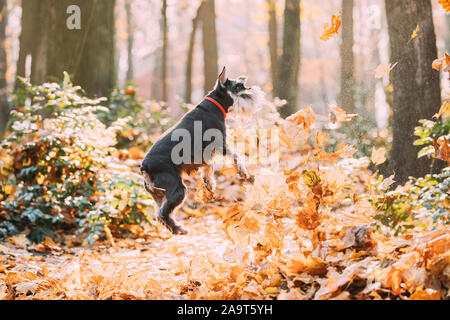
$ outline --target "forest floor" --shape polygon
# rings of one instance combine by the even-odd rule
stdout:
[[[415,216],[412,229],[407,233],[397,235],[374,219],[377,213],[382,214],[371,202],[379,196],[385,199],[386,187],[394,182],[393,178],[382,179],[368,169],[371,160],[353,158],[356,149],[342,143],[332,154],[320,148],[326,138],[319,130],[315,135],[316,145],[301,144],[297,139],[308,139],[311,125],[315,119],[309,108],[295,115],[292,129],[286,121],[281,134],[284,145],[281,149],[279,168],[269,170],[256,164],[248,166],[249,172],[256,178],[252,184],[240,181],[234,169],[225,167],[217,168],[217,189],[214,195],[210,194],[197,176],[187,177],[188,197],[175,216],[191,232],[185,236],[172,236],[161,224],[155,223],[143,229],[137,226],[128,226],[134,237],[118,238],[113,230],[104,229],[107,237],[91,246],[79,236],[60,234],[55,242],[49,238],[39,244],[31,244],[23,234],[9,238],[0,245],[0,299],[298,299],[448,299],[450,284],[450,234],[448,225],[434,223],[431,215],[425,211]],[[371,158],[373,164],[385,162],[384,153]],[[294,148],[291,139],[303,147]],[[303,130],[297,133],[299,124]]]
[[[358,209],[356,215],[354,205],[336,206],[321,226],[311,230],[298,229],[296,220],[291,216],[280,217],[276,227],[268,214],[256,223],[252,216],[250,229],[265,223],[264,232],[255,240],[257,230],[249,231],[242,226],[229,228],[230,208],[239,215],[236,205],[221,206],[230,197],[236,199],[236,193],[242,196],[246,187],[235,183],[231,177],[221,177],[217,194],[221,196],[218,202],[210,201],[201,205],[195,201],[194,187],[190,187],[189,198],[177,216],[182,224],[191,231],[187,236],[173,236],[157,223],[135,239],[110,239],[91,246],[70,235],[57,245],[49,239],[38,245],[29,243],[24,234],[13,237],[0,246],[0,298],[7,299],[225,299],[438,299],[446,293],[443,284],[448,285],[450,254],[447,249],[450,237],[447,230],[437,230],[420,234],[395,237],[386,237],[367,228],[371,211]],[[197,182],[191,177],[190,182]]]

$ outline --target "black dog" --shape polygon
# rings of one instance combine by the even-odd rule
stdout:
[[[226,79],[226,69],[223,68],[215,87],[196,108],[188,113],[172,128],[167,132],[154,144],[142,163],[141,170],[144,176],[146,190],[150,193],[160,208],[158,218],[173,234],[186,234],[187,232],[177,224],[169,215],[184,202],[186,189],[181,177],[182,172],[189,173],[203,167],[203,177],[207,188],[213,193],[215,189],[215,182],[213,173],[208,163],[215,154],[232,156],[237,170],[242,179],[251,180],[249,174],[237,155],[233,154],[226,145],[226,130],[225,121],[226,115],[237,99],[252,100],[251,89],[245,87],[245,78],[241,77],[237,81]],[[188,148],[180,148],[180,137],[188,133],[195,140],[189,142]],[[210,141],[215,138],[213,142],[205,141],[207,135]]]

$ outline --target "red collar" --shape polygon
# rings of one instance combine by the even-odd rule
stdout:
[[[223,108],[221,104],[212,98],[208,97],[205,97],[204,99],[209,101],[215,104],[222,112],[224,116],[225,119],[227,114],[226,112],[224,108]]]

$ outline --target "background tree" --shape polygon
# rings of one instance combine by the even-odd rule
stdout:
[[[127,67],[126,80],[130,81],[134,79],[134,70],[133,57],[134,35],[134,31],[132,11],[132,0],[125,0],[126,23],[127,33],[127,63],[128,63]]]
[[[278,91],[278,66],[279,62],[278,49],[278,30],[276,10],[276,0],[267,0],[269,19],[268,27],[269,35],[269,45],[270,63],[272,83],[272,88],[274,96]]]
[[[280,112],[282,116],[286,117],[296,112],[297,108],[298,86],[298,81],[300,66],[300,34],[301,30],[300,21],[300,4],[301,0],[286,0],[284,14],[283,43],[283,51],[280,62],[279,67],[278,97],[287,101],[287,104],[281,108]]]
[[[354,0],[342,0],[342,42],[340,47],[341,63],[341,84],[339,100],[340,105],[345,111],[353,113],[355,110],[355,105],[354,92],[355,88],[354,69],[354,54],[353,50],[354,38],[354,29],[353,27],[354,23],[353,16]]]
[[[437,57],[436,39],[432,17],[432,9],[430,0],[405,1],[401,0],[385,0],[391,53],[391,63],[398,63],[391,72],[391,79],[394,90],[393,127],[393,143],[390,164],[390,169],[396,173],[396,180],[401,183],[406,181],[409,176],[422,176],[430,172],[431,161],[425,158],[417,159],[418,148],[412,146],[415,139],[413,132],[420,119],[430,119],[439,110],[441,102],[439,74],[431,68],[432,63]],[[418,32],[416,37],[412,36],[418,26]]]
[[[161,71],[162,89],[162,100],[167,102],[168,94],[168,31],[167,8],[167,0],[163,0],[161,9],[162,15],[162,36],[163,40],[162,55],[162,67]]]
[[[22,33],[20,40],[21,53],[18,62],[17,75],[24,75],[26,57],[31,55],[31,79],[33,83],[41,83],[45,81],[60,80],[64,70],[68,72],[76,84],[82,86],[88,95],[107,96],[116,83],[115,58],[115,20],[114,16],[115,0],[43,0],[37,1],[23,0]],[[67,8],[71,5],[78,5],[81,10],[81,29],[68,29],[67,24],[68,15]]]
[[[218,71],[218,51],[217,40],[216,23],[215,4],[215,0],[204,0],[201,6],[200,15],[202,23],[203,42],[204,60],[204,73],[205,77],[204,88],[205,94],[214,88],[217,79]]]
[[[5,131],[6,125],[8,121],[9,110],[9,106],[7,100],[7,82],[6,78],[7,68],[7,54],[5,45],[6,33],[7,17],[8,19],[7,10],[7,0],[0,0],[0,135]]]
[[[195,40],[198,27],[199,24],[201,8],[204,2],[202,0],[192,21],[192,30],[190,34],[188,49],[187,56],[186,71],[186,75],[185,100],[187,103],[191,103],[192,97],[192,79],[193,61],[195,45]]]

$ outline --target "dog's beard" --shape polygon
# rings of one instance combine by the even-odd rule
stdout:
[[[238,95],[231,94],[234,101],[233,106],[233,113],[250,116],[250,115],[255,114],[261,109],[261,105],[264,100],[264,92],[258,87],[253,87],[252,89],[248,89],[237,94]]]

